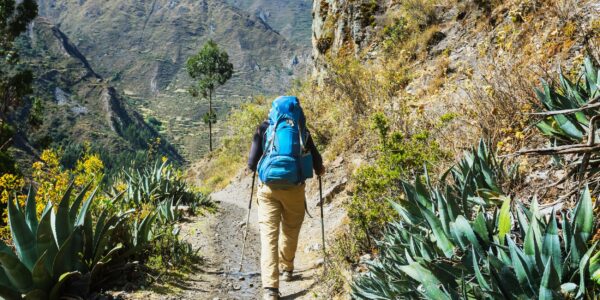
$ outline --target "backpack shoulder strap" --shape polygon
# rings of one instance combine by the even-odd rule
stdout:
[[[271,150],[271,149],[274,145],[274,140],[276,136],[276,131],[279,124],[283,118],[281,114],[276,121],[274,125],[269,125],[269,127],[273,126],[272,131],[270,137],[267,137],[266,143],[265,144],[265,148],[263,152],[264,155],[266,152]],[[269,130],[265,131],[265,138],[266,136],[268,131]]]

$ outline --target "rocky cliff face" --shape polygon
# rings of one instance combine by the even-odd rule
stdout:
[[[375,19],[375,15],[383,13],[389,4],[378,4],[379,1],[365,0],[352,1],[346,0],[339,1],[327,0],[315,0],[313,3],[313,23],[312,28],[313,32],[312,39],[313,49],[312,54],[314,61],[314,74],[320,74],[327,69],[326,56],[337,56],[343,51],[347,54],[352,54],[357,56],[361,53],[373,43]]]
[[[498,1],[455,0],[451,1],[421,0],[315,0],[313,4],[313,16],[312,55],[314,60],[313,73],[322,77],[329,69],[328,60],[346,56],[353,56],[364,62],[371,61],[375,64],[394,62],[400,67],[412,68],[407,90],[412,94],[420,94],[419,90],[431,90],[429,86],[441,67],[449,71],[442,74],[450,82],[458,80],[461,86],[465,79],[489,78],[491,66],[524,69],[534,66],[544,69],[571,66],[573,61],[581,61],[583,54],[600,58],[598,35],[598,15],[600,7],[596,1],[587,0],[577,1],[516,0]]]

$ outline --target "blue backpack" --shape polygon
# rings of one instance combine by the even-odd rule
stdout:
[[[305,116],[298,100],[295,96],[281,96],[274,100],[269,115],[269,126],[263,139],[263,155],[258,165],[259,180],[273,188],[284,188],[303,183],[307,179],[313,177],[313,173],[312,156],[306,147],[306,142],[308,138]]]

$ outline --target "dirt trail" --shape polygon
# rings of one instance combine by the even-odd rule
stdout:
[[[137,292],[133,298],[140,299],[255,299],[261,298],[260,267],[259,261],[260,253],[260,244],[258,232],[256,194],[254,195],[243,272],[238,273],[248,203],[250,192],[251,176],[236,180],[223,190],[212,194],[213,201],[217,202],[219,209],[217,213],[203,217],[199,217],[182,224],[182,238],[190,242],[205,260],[197,269],[197,271],[176,283],[170,283],[173,287],[169,291]],[[320,266],[321,254],[320,218],[318,206],[318,196],[315,181],[307,189],[307,204],[313,218],[305,217],[296,258],[295,280],[291,282],[281,282],[280,291],[283,299],[323,299],[313,289],[322,270]],[[341,219],[340,212],[329,205],[325,205],[327,231],[338,226]],[[324,190],[328,185],[324,181]]]

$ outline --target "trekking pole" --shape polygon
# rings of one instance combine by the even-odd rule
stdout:
[[[242,270],[245,251],[246,242],[249,229],[249,223],[251,210],[253,194],[255,182],[256,175],[256,171],[254,171],[252,179],[251,191],[250,196],[250,200],[248,206],[248,212],[247,216],[245,232],[244,234],[242,252],[240,261],[239,272],[243,271]]]
[[[322,244],[323,249],[324,261],[324,270],[325,268],[325,261],[326,255],[325,240],[324,223],[323,202],[322,183],[322,181],[321,176],[318,176],[319,184],[320,205],[321,221]]]

